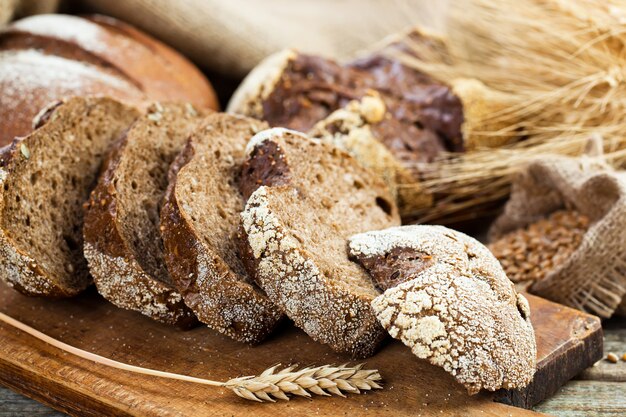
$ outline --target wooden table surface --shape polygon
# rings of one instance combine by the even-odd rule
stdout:
[[[594,367],[590,368],[565,385],[554,397],[540,404],[535,410],[548,414],[565,417],[581,417],[585,416],[612,417],[626,415],[626,362],[621,360],[616,365],[601,359]],[[15,417],[19,416],[42,417],[59,417],[63,415],[45,406],[0,386],[0,417]],[[626,319],[612,319],[605,323],[605,352],[614,352],[620,356],[626,353]]]

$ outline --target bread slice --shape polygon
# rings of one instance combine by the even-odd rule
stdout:
[[[243,233],[254,261],[246,263],[255,268],[255,278],[273,301],[280,306],[291,319],[314,339],[327,344],[336,351],[348,353],[355,357],[364,357],[372,354],[384,337],[384,331],[378,323],[370,306],[371,302],[379,293],[366,271],[348,259],[346,238],[359,231],[374,230],[400,224],[398,212],[388,189],[377,175],[362,167],[351,156],[330,144],[311,139],[302,134],[284,129],[276,128],[259,133],[250,141],[247,150],[249,156],[242,173],[242,189],[245,195],[251,194],[242,215]]]
[[[139,111],[107,98],[71,98],[50,107],[37,120],[37,129],[27,137],[16,139],[4,155],[0,176],[0,260],[0,276],[16,289],[27,295],[64,297],[76,295],[92,283],[83,254],[83,205],[95,183],[103,159],[113,142],[139,115]]]
[[[136,121],[128,130],[112,152],[87,205],[84,228],[85,256],[99,293],[118,307],[138,311],[156,320],[185,327],[195,322],[195,315],[186,307],[180,294],[175,288],[165,266],[159,228],[159,215],[162,201],[168,182],[167,176],[169,167],[204,114],[200,113],[189,104],[165,104],[155,103],[148,110],[147,114]]]
[[[246,143],[254,134],[267,126],[264,122],[227,114],[214,114],[207,117],[193,134],[171,168],[171,177],[161,215],[161,231],[165,248],[165,260],[172,278],[183,296],[185,302],[195,313],[200,321],[236,340],[249,343],[257,343],[269,334],[282,318],[282,314],[259,288],[251,282],[238,255],[235,239],[239,224],[239,214],[245,204],[239,191],[239,177]]]

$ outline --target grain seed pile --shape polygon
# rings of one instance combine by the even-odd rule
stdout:
[[[559,210],[525,228],[519,229],[509,233],[489,245],[489,248],[502,265],[509,279],[516,283],[526,281],[530,282],[542,279],[565,262],[576,250],[582,241],[584,235],[589,227],[589,218],[575,211],[569,210]]]

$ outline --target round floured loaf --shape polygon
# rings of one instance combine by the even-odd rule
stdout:
[[[498,261],[485,246],[469,236],[441,226],[404,226],[355,235],[349,239],[349,255],[368,270],[379,287],[386,291],[371,302],[378,320],[391,335],[411,348],[415,355],[445,369],[473,395],[480,390],[515,389],[525,387],[532,380],[536,366],[536,346],[527,299],[515,291],[513,284],[509,281]]]
[[[212,328],[236,340],[249,343],[258,343],[272,332],[284,316],[281,312],[260,289],[248,277],[237,250],[236,237],[239,225],[239,214],[245,205],[239,190],[239,179],[246,143],[255,133],[267,127],[266,123],[240,116],[216,113],[207,117],[195,131],[171,167],[169,184],[161,214],[161,233],[164,243],[166,264],[171,277],[182,295],[185,302],[194,312],[200,321]]]
[[[241,251],[253,258],[246,264],[252,268],[256,280],[274,302],[301,328],[317,341],[327,344],[336,351],[348,353],[355,357],[364,357],[373,354],[385,334],[377,322],[369,303],[379,294],[366,271],[347,259],[346,238],[352,234],[399,224],[398,212],[388,188],[376,175],[358,164],[351,156],[330,144],[311,139],[302,134],[284,129],[275,128],[257,134],[248,145],[248,159],[244,165],[241,184],[244,195],[251,195],[242,214],[243,234],[248,250]]]
[[[183,56],[155,39],[130,26],[110,17],[98,16],[85,17],[57,14],[47,14],[34,16],[16,21],[0,30],[0,116],[3,122],[0,126],[0,146],[8,143],[16,136],[24,136],[32,131],[31,120],[40,108],[55,100],[68,96],[105,95],[135,103],[145,100],[162,100],[190,102],[200,108],[218,108],[216,96],[210,84],[199,70]]]
[[[196,323],[195,316],[185,305],[181,295],[175,288],[165,266],[163,254],[163,245],[159,230],[159,215],[162,201],[168,182],[168,168],[184,145],[189,135],[206,113],[195,109],[191,104],[155,103],[125,133],[109,156],[103,171],[86,207],[84,231],[85,245],[85,256],[99,293],[118,307],[138,311],[158,321],[183,327]]]
[[[27,295],[64,297],[76,295],[92,283],[83,254],[83,205],[96,181],[99,170],[105,156],[121,133],[139,116],[139,111],[108,98],[71,98],[45,109],[36,120],[37,129],[28,136],[18,139],[4,152],[0,180],[0,276],[16,289]]]

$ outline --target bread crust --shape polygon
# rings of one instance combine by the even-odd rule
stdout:
[[[370,305],[374,297],[353,293],[330,283],[324,275],[309,257],[306,250],[290,237],[281,221],[272,215],[272,205],[278,201],[272,201],[270,196],[278,191],[297,194],[295,189],[287,186],[278,188],[261,186],[249,199],[242,217],[245,232],[243,237],[248,241],[255,260],[250,263],[256,270],[255,277],[271,299],[281,307],[297,326],[301,328],[315,340],[328,345],[335,351],[346,353],[356,358],[370,357],[375,352],[386,335],[372,313]]]
[[[95,15],[86,18],[68,15],[37,15],[16,21],[3,30],[0,38],[21,37],[29,47],[48,46],[55,48],[54,43],[60,43],[67,53],[87,56],[100,61],[98,65],[104,70],[113,70],[140,88],[150,98],[156,100],[184,100],[203,108],[219,109],[215,93],[207,80],[194,65],[172,49],[129,25],[110,17]]]
[[[147,114],[133,124],[125,133],[108,156],[96,187],[92,192],[87,204],[84,229],[85,245],[85,253],[94,282],[100,294],[118,307],[137,311],[158,321],[183,328],[188,328],[198,323],[195,315],[184,303],[182,296],[172,283],[164,282],[151,274],[143,268],[134,251],[121,230],[121,220],[118,216],[118,192],[116,188],[118,167],[129,142],[135,134],[142,134],[147,127],[167,130],[171,121],[153,120],[162,113],[153,108],[154,112]],[[186,113],[190,123],[198,113],[189,105],[159,104],[155,106],[173,114],[168,119],[178,114],[177,110]]]
[[[190,62],[174,50],[134,28],[115,19],[102,16],[82,17],[56,14],[32,16],[12,23],[0,31],[0,89],[4,92],[0,98],[0,146],[7,144],[16,136],[24,136],[31,132],[31,120],[38,111],[50,101],[73,95],[96,95],[109,96],[132,103],[139,103],[144,100],[177,100],[191,102],[198,107],[218,109],[219,103],[211,85],[200,71]]]
[[[238,341],[254,344],[259,343],[273,331],[283,319],[283,314],[266,295],[249,283],[242,281],[223,260],[204,243],[195,228],[189,214],[181,205],[177,197],[177,188],[178,174],[195,156],[193,136],[173,163],[170,170],[170,180],[161,213],[161,234],[164,242],[166,263],[171,276],[187,304],[195,313],[199,319],[210,327]],[[234,116],[216,113],[213,118],[225,118]],[[205,124],[211,124],[210,120],[205,120]],[[252,124],[261,122],[251,120]],[[202,126],[196,131],[201,132]]]
[[[251,71],[233,94],[228,104],[226,111],[230,113],[235,113],[257,118],[262,119],[263,117],[262,109],[257,108],[260,104],[271,92],[291,60],[295,58],[296,52],[290,49],[286,49],[275,53],[269,56],[262,61]]]

